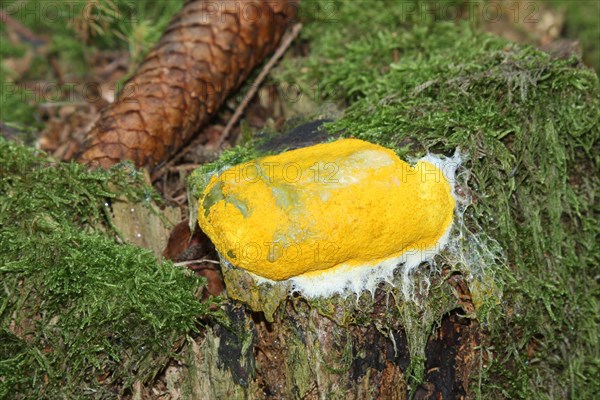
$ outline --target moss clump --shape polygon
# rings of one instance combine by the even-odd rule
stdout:
[[[188,275],[168,262],[158,261],[150,251],[129,245],[119,245],[102,226],[109,200],[125,193],[133,201],[144,203],[156,197],[137,172],[125,165],[109,171],[89,171],[77,164],[55,164],[34,150],[0,139],[0,280],[2,284],[0,299],[0,398],[78,398],[86,396],[94,398],[114,398],[120,391],[126,391],[135,380],[148,381],[163,367],[167,357],[176,350],[176,342],[196,326],[198,316],[208,315],[209,303],[199,303],[197,296],[204,281]]]

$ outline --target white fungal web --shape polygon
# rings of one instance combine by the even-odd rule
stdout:
[[[467,183],[471,171],[461,167],[464,156],[457,150],[452,158],[430,154],[414,162],[425,161],[431,163],[443,172],[452,189],[452,195],[456,201],[453,222],[432,248],[415,251],[408,251],[397,257],[373,264],[366,264],[361,266],[339,265],[320,274],[306,274],[294,277],[284,281],[273,281],[251,273],[257,284],[280,285],[288,285],[291,292],[298,292],[306,298],[329,297],[338,294],[345,297],[355,293],[359,298],[363,292],[369,292],[373,296],[380,283],[385,282],[394,287],[399,287],[405,300],[420,303],[420,299],[425,298],[430,286],[429,274],[413,274],[426,264],[430,264],[432,273],[437,269],[436,256],[443,254],[442,259],[448,264],[459,267],[469,282],[482,277],[487,265],[496,260],[505,258],[497,242],[490,238],[478,226],[476,232],[471,232],[464,222],[466,209],[472,204]]]
[[[449,229],[432,250],[425,254],[418,265],[406,263],[397,267],[401,269],[400,286],[405,300],[420,304],[425,299],[430,286],[430,276],[441,273],[441,269],[436,260],[441,260],[441,263],[449,265],[463,274],[474,297],[481,295],[475,291],[485,292],[488,297],[501,298],[501,290],[495,285],[494,274],[497,269],[491,266],[506,266],[507,262],[501,245],[494,239],[487,234],[485,229],[480,226],[476,218],[467,217],[468,210],[472,209],[473,201],[468,183],[472,172],[464,166],[468,156],[457,149],[453,157],[446,157],[429,154],[421,159],[430,162],[442,170],[450,183],[455,201],[454,219]],[[430,267],[430,273],[416,274],[417,271],[421,272],[419,266],[426,262]],[[492,216],[489,223],[494,223]]]

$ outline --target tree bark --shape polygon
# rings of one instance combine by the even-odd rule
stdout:
[[[256,311],[247,305],[234,300],[227,306],[226,313],[232,324],[228,327],[216,326],[208,329],[202,336],[190,341],[187,351],[186,366],[181,376],[182,398],[195,399],[383,399],[458,399],[473,398],[470,382],[478,368],[480,360],[476,349],[480,342],[479,324],[475,321],[464,317],[471,305],[466,303],[443,313],[440,324],[423,324],[418,313],[412,321],[398,316],[403,308],[412,306],[394,300],[393,290],[381,287],[371,303],[364,296],[359,300],[328,299],[316,303],[294,296],[282,300],[270,323],[263,311]],[[417,328],[426,344],[422,355],[410,348],[415,345],[411,324],[422,324]],[[422,380],[415,379],[415,366],[423,368]],[[460,283],[463,277],[452,277]]]

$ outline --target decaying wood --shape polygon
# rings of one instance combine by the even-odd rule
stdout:
[[[96,166],[109,167],[122,160],[131,160],[138,166],[155,167],[164,161],[189,140],[202,124],[206,123],[232,91],[242,83],[256,66],[275,48],[291,19],[296,16],[296,0],[265,0],[243,1],[225,0],[209,1],[198,0],[188,2],[173,19],[159,42],[147,56],[132,78],[125,86],[116,102],[104,109],[98,121],[89,133],[82,153],[79,157],[80,161]]]
[[[461,317],[466,310],[458,308],[445,315],[429,337],[425,350],[425,371],[423,383],[411,386],[408,367],[411,361],[405,328],[399,320],[383,322],[386,310],[379,305],[366,316],[372,319],[359,324],[342,324],[312,308],[302,298],[289,298],[281,307],[272,323],[267,322],[260,313],[254,313],[242,306],[229,306],[226,312],[231,323],[229,327],[214,326],[188,344],[185,353],[186,362],[178,383],[189,398],[210,400],[215,399],[371,399],[387,400],[426,399],[463,399],[473,397],[468,387],[479,361],[475,356],[480,341],[477,321]],[[396,307],[392,301],[385,307]]]

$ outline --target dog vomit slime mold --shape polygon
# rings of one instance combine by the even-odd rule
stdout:
[[[413,166],[401,160],[392,150],[358,139],[342,139],[258,159],[222,170],[212,176],[199,201],[198,221],[201,227],[213,242],[222,257],[231,264],[254,274],[258,281],[289,281],[294,289],[309,297],[329,296],[335,293],[371,291],[383,280],[389,280],[397,266],[403,265],[405,275],[422,262],[431,260],[447,243],[455,208],[453,182],[457,159],[442,159],[430,155],[420,160]]]

